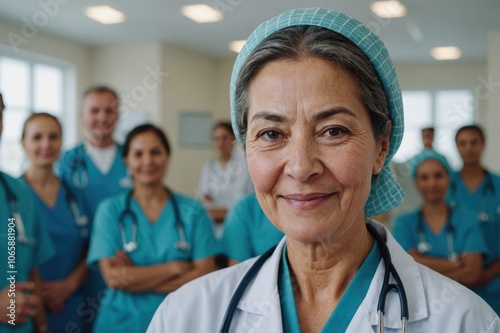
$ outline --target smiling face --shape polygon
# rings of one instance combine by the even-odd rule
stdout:
[[[358,95],[355,80],[338,66],[317,58],[307,58],[300,61],[277,61],[266,64],[253,79],[249,87],[248,132],[245,142],[249,169],[260,204],[271,221],[290,238],[305,242],[317,242],[328,237],[342,236],[355,222],[364,223],[363,208],[370,192],[372,175],[379,173],[388,150],[388,139],[378,143],[374,138],[368,114]]]
[[[118,109],[118,102],[114,95],[108,92],[99,92],[93,91],[86,96],[84,100],[81,116],[82,121],[87,131],[93,136],[101,138],[108,138],[113,135],[114,129],[119,116]]]
[[[30,161],[32,166],[44,168],[45,167],[52,167],[53,163],[58,160],[62,141],[61,129],[58,123],[53,119],[47,116],[37,116],[27,122],[24,129],[24,136],[22,140],[23,147]]]
[[[449,184],[449,176],[446,170],[442,164],[435,160],[429,159],[421,163],[418,167],[416,171],[415,183],[424,201],[430,203],[439,203],[444,201]]]
[[[151,131],[147,131],[139,134],[134,137],[130,143],[130,147],[127,155],[125,158],[125,162],[133,178],[136,185],[148,186],[152,186],[162,182],[163,177],[165,174],[169,157],[167,152],[161,141],[156,134]]]
[[[484,148],[484,143],[482,138],[479,132],[475,130],[471,129],[461,130],[457,136],[456,141],[457,148],[460,155],[463,161],[464,165],[475,165],[480,163],[481,156],[483,152]]]

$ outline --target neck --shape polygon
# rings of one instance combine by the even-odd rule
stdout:
[[[27,182],[32,185],[37,185],[42,187],[55,181],[58,181],[56,176],[53,174],[52,165],[45,167],[37,167],[31,166],[25,174],[24,176]]]
[[[228,163],[231,157],[231,154],[224,154],[219,157],[219,162],[224,165]]]
[[[422,207],[422,213],[425,215],[436,215],[440,214],[447,213],[448,209],[447,203],[443,200],[442,201],[432,202],[425,202]]]
[[[307,244],[287,239],[288,257],[292,271],[298,287],[294,292],[297,299],[304,304],[319,304],[315,302],[338,302],[354,276],[373,246],[374,241],[366,228],[363,215],[361,221],[355,222],[348,230],[338,237],[321,244]]]
[[[479,162],[472,164],[468,165],[464,165],[461,171],[460,170],[460,175],[464,178],[475,178],[479,176],[477,175],[481,175],[481,178],[484,174],[484,169]]]
[[[114,144],[115,143],[112,137],[102,137],[90,135],[87,138],[87,142],[91,145],[98,148],[103,148],[108,147]]]
[[[133,196],[140,202],[162,202],[169,198],[164,186],[161,182],[156,184],[147,186],[141,185],[135,185],[133,192]]]

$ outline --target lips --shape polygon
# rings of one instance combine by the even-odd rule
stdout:
[[[339,194],[336,192],[329,193],[319,193],[297,194],[292,194],[281,196],[286,201],[288,205],[298,209],[306,210],[315,208],[322,204],[334,196]]]

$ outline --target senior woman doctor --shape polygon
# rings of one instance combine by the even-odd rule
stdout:
[[[235,311],[228,314],[223,332],[372,332],[378,327],[397,332],[402,328],[400,303],[396,293],[389,293],[386,302],[385,322],[378,321],[377,306],[386,268],[387,250],[406,290],[409,314],[408,332],[499,332],[500,320],[484,302],[464,287],[416,263],[398,244],[383,226],[366,218],[392,208],[402,200],[403,195],[387,164],[399,146],[403,130],[403,114],[400,90],[392,63],[380,39],[359,22],[339,12],[320,9],[290,10],[262,24],[249,38],[234,67],[231,86],[233,124],[240,139],[245,145],[249,168],[259,202],[268,217],[286,236],[249,281],[241,280],[256,261],[251,259],[229,269],[217,272],[192,282],[169,296],[158,309],[148,332],[217,332],[221,327],[228,308]],[[239,285],[245,289],[233,306],[229,303]],[[194,321],[190,313],[198,316]]]

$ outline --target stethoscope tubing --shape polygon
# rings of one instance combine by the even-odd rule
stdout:
[[[402,281],[393,264],[389,250],[384,239],[371,224],[366,223],[367,228],[370,233],[375,239],[380,249],[382,258],[386,268],[384,274],[383,284],[379,298],[377,308],[379,316],[379,332],[384,332],[384,318],[386,297],[388,292],[395,290],[399,295],[401,310],[402,332],[405,333],[407,329],[407,324],[409,317],[408,303],[406,293]],[[230,327],[238,304],[252,280],[258,273],[266,261],[271,257],[277,247],[275,245],[257,259],[247,271],[238,285],[228,305],[219,333],[229,333]],[[394,285],[389,283],[390,275],[392,274],[395,281]]]

